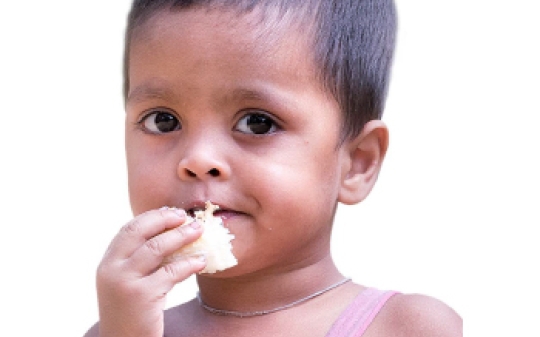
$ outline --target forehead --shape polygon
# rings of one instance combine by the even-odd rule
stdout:
[[[166,43],[175,44],[186,52],[178,57],[185,57],[188,51],[197,53],[200,60],[212,57],[217,53],[224,55],[230,54],[235,57],[254,56],[261,62],[274,60],[281,55],[280,62],[294,66],[294,62],[311,65],[312,53],[308,31],[289,11],[284,13],[268,8],[261,10],[255,9],[248,12],[242,12],[232,9],[193,8],[194,9],[162,10],[152,15],[140,25],[135,27],[131,35],[129,58],[137,51],[141,51],[136,47],[142,45],[145,50]]]

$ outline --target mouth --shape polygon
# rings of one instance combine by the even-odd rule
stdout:
[[[215,204],[210,201],[205,201],[207,202],[194,202],[188,205],[188,207],[184,209],[188,215],[193,216],[197,213],[200,212],[205,212],[208,214],[214,214],[219,210],[227,210],[227,209],[217,204]]]
[[[236,216],[244,214],[244,213],[222,206],[218,204],[214,204],[215,208],[211,214],[216,217],[220,217],[223,220],[229,219]],[[197,213],[202,212],[206,212],[210,211],[206,207],[206,203],[195,203],[189,206],[192,206],[186,209],[186,214],[192,217],[195,217]]]
[[[205,208],[203,207],[193,207],[186,210],[186,214],[191,217],[195,217],[196,212],[204,212],[205,210]]]

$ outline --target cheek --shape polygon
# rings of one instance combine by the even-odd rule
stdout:
[[[128,184],[129,196],[132,210],[135,216],[149,210],[172,205],[167,205],[167,193],[170,193],[171,179],[175,179],[175,172],[171,165],[155,154],[147,153],[140,151],[130,151],[129,148],[126,152],[128,173]]]
[[[152,178],[152,173],[147,170],[144,166],[132,163],[128,165],[128,186],[130,202],[133,213],[137,215],[155,207],[152,204],[149,200],[155,200],[154,196],[157,194],[156,187]]]
[[[339,170],[336,152],[326,150],[312,151],[298,149],[292,153],[287,154],[283,153],[281,157],[263,161],[266,164],[259,164],[257,169],[250,170],[252,176],[248,178],[253,195],[258,194],[256,197],[261,199],[261,203],[268,202],[276,212],[289,216],[291,212],[303,212],[307,209],[310,214],[331,214],[334,205],[337,200],[339,181]]]

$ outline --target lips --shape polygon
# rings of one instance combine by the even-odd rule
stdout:
[[[215,205],[219,207],[216,211],[212,214],[217,217],[221,217],[224,221],[225,220],[244,213],[229,208],[218,203],[211,202]],[[200,211],[205,211],[205,202],[200,202],[196,202],[188,203],[188,207],[185,208],[187,214],[193,217],[195,216],[195,212]]]
[[[232,210],[223,209],[219,209],[214,212],[214,216],[219,217],[221,217],[224,221],[233,217],[244,214],[244,213],[239,212]]]

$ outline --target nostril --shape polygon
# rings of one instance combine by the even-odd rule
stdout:
[[[202,180],[210,178],[219,178],[223,177],[223,171],[215,167],[210,169],[207,168],[203,169],[197,169],[189,168],[184,166],[178,169],[178,174],[181,179],[190,179],[188,180],[196,179],[200,179]]]

